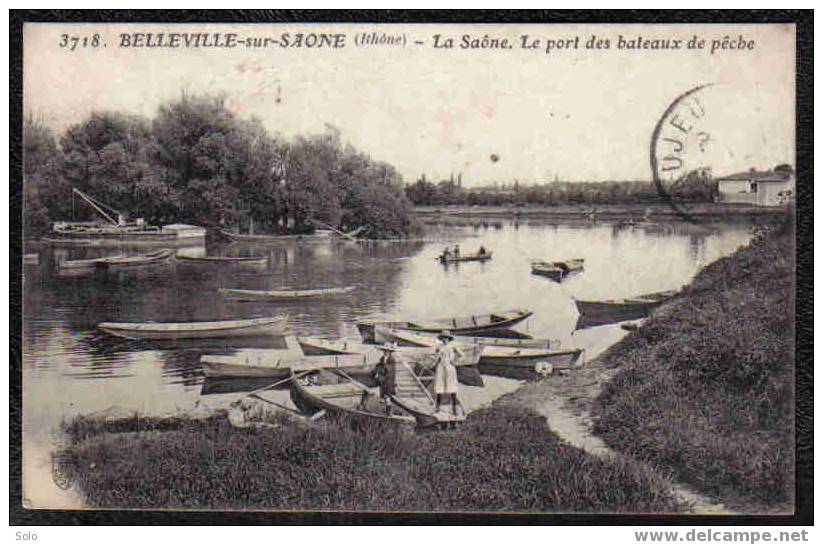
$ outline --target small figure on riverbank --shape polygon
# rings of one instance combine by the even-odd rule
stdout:
[[[400,363],[396,348],[393,343],[388,342],[379,348],[384,352],[375,370],[375,378],[379,386],[381,400],[383,401],[387,416],[392,414],[391,396],[395,393],[397,368]]]
[[[462,351],[453,344],[450,344],[454,338],[448,330],[443,330],[438,337],[442,344],[437,347],[434,386],[434,390],[436,398],[436,410],[439,412],[443,403],[451,402],[453,414],[458,417],[458,408],[459,404],[458,395],[458,384],[457,373],[455,363],[462,355]]]

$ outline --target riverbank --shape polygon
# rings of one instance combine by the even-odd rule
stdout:
[[[71,441],[63,456],[87,507],[126,508],[273,509],[387,511],[448,511],[670,513],[686,509],[669,491],[667,483],[643,466],[624,457],[600,458],[565,443],[549,429],[541,414],[504,403],[477,411],[455,432],[420,433],[375,422],[359,423],[343,418],[327,418],[316,422],[298,421],[281,414],[272,421],[275,428],[236,428],[220,413],[204,418],[121,418],[103,421],[80,417],[65,426]]]
[[[665,203],[618,204],[544,206],[526,205],[518,207],[512,206],[415,206],[414,211],[415,216],[427,223],[439,220],[444,221],[464,219],[494,218],[499,219],[508,218],[574,220],[588,220],[593,210],[595,220],[622,220],[631,219],[640,220],[648,213],[649,219],[660,221],[683,219],[672,207]],[[754,220],[767,220],[783,214],[783,208],[754,206],[747,204],[712,203],[687,203],[683,205],[691,218],[698,222],[704,222]]]

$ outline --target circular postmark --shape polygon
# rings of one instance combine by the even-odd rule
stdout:
[[[707,177],[709,167],[705,160],[705,154],[713,135],[704,124],[707,111],[701,95],[713,84],[703,84],[695,87],[678,96],[667,108],[655,126],[650,142],[650,157],[653,182],[662,199],[681,217],[689,221],[694,221],[687,206],[677,198],[676,193],[673,189]]]
[[[697,85],[676,96],[655,124],[650,143],[650,163],[653,181],[660,196],[681,218],[694,223],[699,216],[698,210],[711,213],[706,205],[716,202],[743,204],[756,207],[780,204],[781,194],[790,191],[793,184],[794,136],[794,113],[791,88],[771,82],[767,79],[756,79],[745,84],[720,82]]]

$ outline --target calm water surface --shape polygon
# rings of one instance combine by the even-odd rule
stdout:
[[[198,358],[204,353],[229,351],[250,345],[280,347],[280,340],[244,341],[229,347],[223,340],[185,345],[154,345],[113,338],[94,329],[101,321],[182,321],[234,319],[287,313],[294,332],[335,337],[358,337],[354,321],[372,316],[412,320],[466,315],[515,308],[531,309],[536,314],[516,329],[533,336],[560,339],[564,346],[585,348],[590,359],[626,334],[618,326],[608,326],[572,333],[578,315],[572,299],[607,299],[682,287],[703,266],[730,253],[750,239],[746,225],[718,225],[710,228],[679,224],[653,229],[619,229],[610,224],[557,224],[537,223],[504,224],[501,228],[450,228],[428,242],[385,243],[364,245],[322,243],[266,245],[232,244],[177,250],[193,254],[267,255],[268,266],[245,269],[185,265],[179,262],[147,269],[106,275],[58,276],[57,261],[112,254],[130,250],[93,248],[41,249],[39,265],[24,267],[23,369],[24,443],[28,449],[44,450],[61,419],[114,406],[149,414],[164,414],[199,406],[223,406],[241,394],[211,394],[215,389],[205,389]],[[330,287],[356,285],[356,292],[333,298],[286,303],[229,302],[216,291],[222,287],[257,289]],[[585,271],[560,283],[529,274],[531,260],[585,257]],[[471,409],[517,387],[518,381],[486,376],[486,388],[463,387],[461,394]],[[495,254],[491,262],[443,266],[435,259],[445,245],[459,243],[464,253],[474,252],[481,243]]]

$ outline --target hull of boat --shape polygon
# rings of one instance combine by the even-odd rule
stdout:
[[[334,288],[310,290],[273,290],[265,291],[259,290],[227,289],[220,289],[220,293],[237,300],[289,300],[320,297],[327,297],[346,294],[355,290],[355,286],[351,286],[343,288]]]
[[[585,364],[584,352],[581,348],[572,350],[552,351],[536,351],[523,354],[508,353],[504,351],[486,352],[481,356],[479,370],[485,374],[490,374],[512,378],[535,378],[550,374],[555,371],[581,368]]]
[[[667,292],[661,294],[657,297],[647,296],[629,300],[615,301],[584,301],[574,300],[580,315],[575,328],[580,329],[645,318],[657,307],[664,303],[672,295]]]
[[[472,316],[463,318],[436,320],[429,324],[420,324],[408,322],[357,322],[357,327],[364,341],[368,343],[379,343],[387,341],[378,338],[381,329],[398,329],[426,333],[439,333],[443,330],[448,330],[455,335],[494,336],[495,333],[505,331],[525,320],[533,314],[529,311],[507,311],[497,314]]]
[[[216,378],[252,378],[267,377],[276,378],[287,375],[291,372],[315,371],[325,369],[339,369],[348,374],[357,376],[370,375],[374,370],[379,360],[379,354],[370,355],[318,356],[306,357],[303,353],[286,350],[264,350],[251,353],[243,353],[229,356],[217,355],[203,355],[200,361],[206,376]]]
[[[254,235],[233,233],[226,231],[221,231],[222,234],[231,240],[242,242],[251,242],[264,243],[269,242],[273,243],[282,242],[321,242],[331,240],[331,233],[326,232],[300,235]]]
[[[196,257],[181,255],[175,257],[180,262],[189,265],[218,265],[241,266],[262,266],[266,265],[268,261],[266,257],[226,257],[212,256]]]
[[[168,323],[116,323],[106,322],[99,324],[98,328],[112,335],[130,339],[143,340],[153,340],[201,339],[210,338],[257,336],[282,334],[286,326],[286,317],[275,318],[212,322]]]
[[[172,250],[165,250],[151,254],[137,256],[114,258],[108,258],[95,263],[95,268],[102,269],[115,270],[164,264],[169,262],[173,254]]]
[[[454,263],[474,261],[486,261],[492,259],[492,251],[484,254],[476,254],[457,257],[447,257],[442,255],[438,257],[439,261],[442,263]]]
[[[542,349],[556,349],[560,347],[559,340],[523,338],[486,337],[455,335],[455,342],[470,345],[499,346],[517,348]],[[382,328],[376,335],[385,342],[394,342],[401,346],[434,347],[438,342],[436,334],[419,333],[406,330],[394,330]]]

